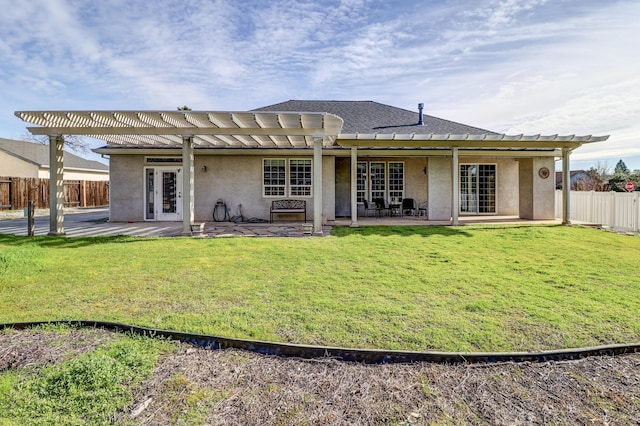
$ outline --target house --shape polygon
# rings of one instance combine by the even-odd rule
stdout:
[[[32,142],[0,138],[0,176],[7,177],[36,178],[49,179],[49,146]],[[109,181],[109,170],[108,166],[97,161],[88,160],[65,151],[65,159],[64,180]]]
[[[595,175],[590,174],[583,170],[572,170],[570,173],[570,189],[576,191],[603,190],[605,183]],[[563,173],[557,170],[555,174],[556,184],[556,189],[562,189],[563,185]]]
[[[506,135],[426,115],[421,104],[413,111],[369,101],[297,101],[293,100],[248,111],[81,111],[15,112],[18,117],[37,126],[27,128],[33,135],[48,135],[51,141],[51,158],[56,158],[59,172],[63,163],[64,134],[78,134],[103,139],[108,144],[93,151],[110,157],[110,221],[182,221],[185,235],[193,222],[210,220],[219,199],[233,212],[241,206],[244,217],[268,218],[272,201],[282,199],[307,200],[307,217],[313,220],[314,233],[321,233],[322,225],[341,216],[351,217],[354,227],[365,200],[380,198],[388,201],[412,198],[426,205],[427,215],[432,220],[449,220],[456,226],[460,215],[515,215],[527,219],[553,219],[555,180],[551,176],[556,158],[562,158],[563,172],[568,173],[570,152],[583,144],[607,140],[608,136]],[[59,224],[50,233],[60,233],[63,225]],[[567,191],[564,199],[567,211],[569,198]],[[52,207],[52,216],[62,214]]]

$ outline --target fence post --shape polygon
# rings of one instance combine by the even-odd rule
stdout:
[[[613,228],[615,228],[616,219],[615,218],[615,203],[616,201],[615,196],[615,192],[610,190],[609,195],[610,193],[609,202],[610,202],[609,209],[609,217],[607,225]]]
[[[28,202],[27,213],[28,233],[27,231],[28,236],[34,236],[35,234],[35,218],[34,205],[33,200],[29,200]]]
[[[640,191],[636,191],[634,194],[633,205],[633,231],[636,232],[640,232]]]

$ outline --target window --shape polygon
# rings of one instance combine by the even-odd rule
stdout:
[[[404,162],[394,162],[374,161],[372,162],[358,162],[357,167],[356,186],[357,184],[357,201],[361,202],[365,199],[371,203],[375,198],[381,198],[387,201],[395,199],[399,201],[404,197]]]
[[[367,162],[357,162],[357,183],[356,181],[357,188],[357,202],[362,202],[366,199],[368,199],[367,194],[368,190],[367,179]]]
[[[263,197],[312,197],[313,180],[312,159],[289,159],[288,161],[284,159],[263,159]]]
[[[399,162],[389,162],[388,164],[389,174],[388,172],[389,190],[389,200],[401,201],[403,199],[404,189],[404,170],[403,163]]]
[[[146,163],[182,163],[182,157],[146,157],[145,159]]]
[[[370,199],[371,201],[378,198],[386,199],[386,168],[384,162],[370,162]]]
[[[289,174],[290,194],[292,197],[297,196],[310,197],[312,193],[312,172],[311,159],[289,159]]]
[[[285,159],[263,159],[263,192],[264,196],[284,196],[286,187],[286,174]]]
[[[474,214],[487,214],[496,213],[496,164],[462,164],[460,167],[460,212]]]

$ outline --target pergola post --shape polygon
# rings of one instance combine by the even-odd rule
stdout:
[[[459,223],[459,196],[460,192],[459,187],[459,155],[457,147],[452,147],[452,184],[451,205],[452,225],[457,226]]]
[[[64,183],[63,176],[64,172],[63,161],[64,136],[60,135],[49,135],[49,164],[50,185],[49,189],[50,215],[50,230],[48,234],[52,236],[61,235],[65,235],[64,228]]]
[[[183,172],[182,191],[183,234],[184,235],[191,235],[191,226],[194,221],[194,159],[193,136],[187,135],[182,135],[182,161],[184,173]]]
[[[571,150],[567,148],[563,148],[562,153],[562,183],[563,181],[562,190],[563,207],[562,216],[562,225],[571,225],[570,216],[570,189],[571,185],[570,178],[570,156]]]
[[[323,236],[322,225],[322,151],[323,137],[314,137],[313,142],[314,155],[313,160],[313,184],[314,202],[313,209],[314,219],[313,228],[313,234],[317,236]]]
[[[358,227],[357,218],[357,179],[357,146],[352,146],[351,149],[351,213],[352,220],[351,227]]]

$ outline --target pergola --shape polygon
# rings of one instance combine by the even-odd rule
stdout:
[[[50,235],[64,234],[63,219],[63,155],[64,135],[80,135],[104,140],[110,145],[123,145],[143,147],[181,147],[183,167],[186,173],[183,182],[183,232],[189,235],[194,218],[194,147],[262,149],[313,148],[314,164],[322,164],[322,148],[349,148],[351,152],[351,196],[352,225],[357,226],[356,173],[358,150],[382,149],[395,150],[401,156],[409,153],[446,155],[452,157],[452,224],[458,225],[459,157],[473,155],[503,157],[533,156],[562,158],[563,182],[569,182],[570,153],[583,144],[607,140],[609,136],[560,136],[484,134],[443,134],[415,133],[403,134],[395,133],[351,134],[341,133],[343,121],[338,115],[320,112],[184,111],[19,111],[14,114],[24,121],[38,126],[26,128],[34,135],[47,135],[50,141]],[[314,234],[322,234],[322,167],[313,167],[314,214]],[[569,224],[570,189],[566,183],[563,187],[563,224]]]
[[[340,134],[336,142],[340,146],[352,148],[352,194],[356,192],[355,183],[353,177],[356,173],[355,166],[358,148],[385,148],[429,150],[450,155],[452,159],[452,190],[451,199],[452,225],[458,225],[459,182],[458,169],[460,156],[519,157],[533,155],[541,157],[562,157],[562,168],[563,182],[569,182],[570,170],[570,153],[583,144],[604,141],[610,136],[542,135],[509,135],[492,133],[482,134],[396,134]],[[570,190],[569,185],[563,185],[563,224],[570,224]],[[355,200],[352,196],[352,212],[356,209]],[[358,219],[353,217],[353,224]]]
[[[290,112],[228,112],[160,111],[18,111],[14,114],[24,121],[39,126],[26,128],[34,135],[47,135],[50,141],[50,235],[64,235],[63,150],[65,135],[80,135],[104,140],[109,144],[143,146],[181,146],[183,167],[186,175],[183,181],[183,234],[190,234],[194,216],[194,146],[246,148],[313,148],[315,164],[322,164],[322,147],[332,145],[342,128],[343,120],[333,114],[309,112],[294,113]],[[322,167],[314,167],[313,183],[314,191],[314,232],[322,234]]]

